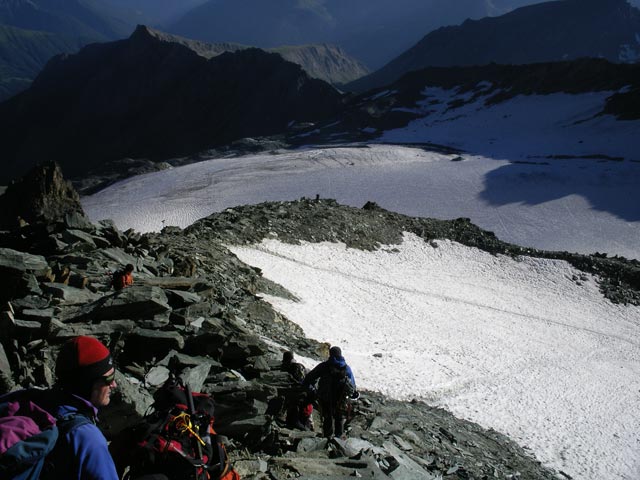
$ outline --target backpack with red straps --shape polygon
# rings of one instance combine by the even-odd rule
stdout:
[[[171,380],[154,394],[154,411],[144,419],[142,423],[131,428],[126,433],[130,448],[127,452],[129,471],[128,478],[134,479],[140,476],[154,474],[163,474],[171,480],[240,480],[240,477],[231,465],[224,445],[213,428],[214,418],[214,401],[209,395],[193,392],[177,378]]]

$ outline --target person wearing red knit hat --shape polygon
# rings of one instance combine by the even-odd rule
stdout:
[[[118,475],[105,438],[96,424],[99,409],[109,404],[112,391],[116,388],[115,369],[111,355],[107,347],[94,337],[80,336],[67,341],[61,348],[56,363],[56,416],[64,421],[59,424],[60,435],[52,456],[55,467],[55,478],[86,480],[118,480]]]

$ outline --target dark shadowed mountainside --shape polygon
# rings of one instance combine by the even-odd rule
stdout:
[[[253,49],[223,54],[208,60],[182,45],[160,40],[144,27],[139,27],[129,39],[109,43],[88,45],[75,55],[54,57],[35,80],[30,89],[0,105],[0,128],[5,138],[2,147],[2,182],[7,182],[41,160],[58,160],[69,176],[79,176],[98,165],[124,157],[162,159],[192,154],[212,146],[221,145],[243,137],[282,133],[291,123],[322,120],[336,113],[341,106],[341,95],[327,83],[311,78],[298,66],[284,60],[280,56]]]
[[[159,25],[174,21],[187,12],[205,2],[207,0],[182,0],[178,1],[174,0],[101,0],[104,5],[118,11],[128,21],[132,27],[138,24],[146,24]]]
[[[95,40],[107,40],[122,37],[130,30],[126,23],[112,15],[104,7],[98,0],[3,0],[0,4],[0,24],[8,25],[24,29],[42,31],[69,36],[84,37],[91,38]]]
[[[27,88],[31,82],[52,56],[62,53],[75,53],[83,46],[93,42],[113,40],[124,37],[130,33],[131,29],[127,24],[100,2],[95,0],[1,0],[0,5],[0,102]]]
[[[582,57],[599,57],[614,62],[637,62],[640,58],[640,11],[624,0],[560,0],[524,7],[496,18],[486,18],[476,21],[468,20],[459,26],[441,28],[427,35],[414,46],[379,70],[348,85],[347,88],[357,91],[363,91],[391,83],[407,72],[431,66],[461,66],[482,65],[490,63],[517,64],[570,60]]]
[[[68,52],[75,52],[88,42],[84,39],[31,30],[27,30],[0,24],[0,101],[28,88],[31,82],[50,58],[58,54]]]

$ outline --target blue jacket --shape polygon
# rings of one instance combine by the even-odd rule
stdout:
[[[352,371],[350,367],[342,356],[337,357],[330,357],[325,361],[319,364],[307,374],[303,381],[303,386],[314,386],[317,381],[318,383],[318,392],[321,397],[329,398],[331,395],[331,370],[333,366],[340,367],[346,367],[346,374],[355,391],[356,387],[356,382]]]
[[[76,395],[67,395],[55,411],[56,415],[64,417],[70,415],[83,415],[91,421],[75,427],[59,438],[54,453],[54,462],[57,474],[64,473],[64,479],[91,480],[119,480],[113,459],[109,451],[106,439],[96,424],[97,418],[97,410],[90,402]]]

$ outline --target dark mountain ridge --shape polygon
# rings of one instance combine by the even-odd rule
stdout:
[[[520,64],[571,60],[583,57],[599,57],[613,62],[632,63],[640,59],[640,11],[625,0],[559,0],[523,7],[499,17],[485,18],[476,21],[468,20],[459,26],[443,27],[427,35],[414,46],[379,70],[350,84],[345,87],[357,91],[363,91],[393,82],[407,72],[431,66],[468,66],[492,63],[509,64]]]
[[[192,154],[204,149],[249,136],[271,135],[283,132],[291,123],[321,120],[336,113],[341,105],[341,95],[326,82],[309,78],[300,67],[284,60],[278,55],[254,49],[222,54],[208,60],[182,45],[159,40],[145,27],[140,26],[129,39],[109,43],[88,45],[77,54],[54,57],[35,80],[30,89],[0,105],[0,127],[6,136],[3,146],[3,183],[24,171],[43,158],[59,161],[70,176],[79,176],[101,163],[125,157],[145,157],[157,160]]]
[[[366,75],[369,71],[361,63],[348,55],[339,46],[324,44],[281,46],[262,50],[278,54],[286,60],[299,65],[313,78],[318,78],[333,84],[343,84]],[[210,43],[174,35],[152,28],[146,27],[148,34],[161,41],[182,44],[200,55],[209,59],[226,52],[232,52],[255,47],[234,43]]]

